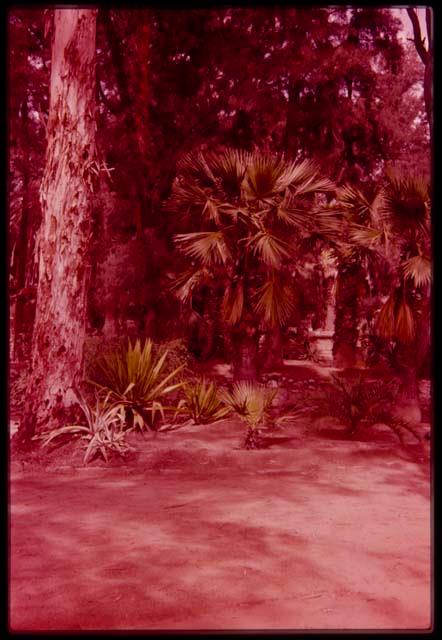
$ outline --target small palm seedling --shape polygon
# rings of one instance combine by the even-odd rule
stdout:
[[[167,350],[156,356],[153,351],[153,343],[148,338],[142,348],[140,340],[136,340],[134,346],[129,339],[126,351],[117,350],[103,355],[97,359],[95,378],[91,382],[100,388],[110,392],[113,398],[123,406],[128,415],[128,423],[142,430],[148,427],[153,430],[157,430],[158,417],[164,420],[165,410],[170,410],[175,408],[163,405],[163,398],[184,385],[184,381],[172,382],[184,365],[167,372]]]
[[[409,423],[395,416],[393,410],[394,400],[397,392],[398,384],[396,380],[384,381],[366,381],[361,374],[358,381],[345,381],[337,376],[333,376],[333,382],[330,388],[323,390],[320,395],[314,396],[308,399],[310,407],[309,412],[312,417],[318,417],[329,416],[334,417],[347,426],[347,433],[349,437],[353,436],[361,426],[372,426],[376,424],[383,424],[389,427],[404,445],[403,432],[410,432],[420,443],[421,437]]]
[[[234,384],[231,392],[226,391],[223,395],[223,399],[227,407],[238,415],[247,424],[247,431],[244,443],[244,447],[248,449],[253,448],[259,448],[260,443],[259,438],[260,429],[264,426],[266,421],[269,417],[269,411],[272,403],[277,393],[276,389],[271,390],[266,388],[259,384],[248,381],[240,381]]]
[[[186,384],[184,388],[185,397],[180,403],[180,410],[190,415],[195,424],[206,424],[220,420],[226,416],[230,410],[224,404],[219,395],[219,391],[215,382],[207,382],[204,377],[195,382]]]
[[[86,419],[86,425],[69,425],[45,432],[34,438],[42,440],[42,446],[48,446],[54,439],[64,435],[78,436],[86,442],[86,449],[83,461],[84,465],[94,458],[96,454],[101,454],[107,463],[109,452],[114,452],[121,456],[134,449],[125,440],[127,431],[124,427],[124,411],[121,403],[109,403],[110,393],[102,400],[97,396],[95,407],[91,406],[82,395],[78,393],[78,403]]]

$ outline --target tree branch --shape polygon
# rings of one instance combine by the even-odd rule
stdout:
[[[429,55],[431,55],[430,51],[431,52],[433,48],[433,39],[432,20],[431,9],[430,7],[426,7],[426,11],[425,15],[428,40],[428,45]]]
[[[429,59],[429,55],[428,51],[424,48],[424,42],[421,34],[421,30],[419,20],[417,14],[413,8],[407,8],[407,12],[412,23],[413,28],[414,42],[416,50],[424,65],[427,65]]]

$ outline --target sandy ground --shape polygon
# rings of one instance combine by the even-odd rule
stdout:
[[[208,426],[193,426],[137,441],[141,453],[128,465],[80,467],[66,456],[43,466],[12,464],[10,478],[10,629],[16,631],[57,630],[231,630],[428,629],[431,624],[431,537],[430,466],[427,458],[412,448],[401,450],[392,434],[381,430],[351,442],[340,439],[338,432],[309,432],[301,425],[292,425],[268,439],[266,449],[251,452],[239,449],[243,430],[238,422],[227,420]]]

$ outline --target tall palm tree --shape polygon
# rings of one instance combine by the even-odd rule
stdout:
[[[383,233],[388,242],[388,255],[395,267],[395,282],[390,295],[379,313],[378,330],[381,337],[387,341],[393,341],[396,358],[396,364],[401,380],[398,401],[398,409],[403,416],[419,422],[421,415],[418,398],[418,374],[423,362],[430,349],[430,302],[432,271],[431,258],[430,214],[431,207],[429,182],[422,177],[406,176],[389,172],[386,177],[379,209],[384,229]]]
[[[386,295],[377,317],[377,333],[393,354],[393,364],[401,380],[396,409],[402,416],[416,421],[420,420],[417,380],[418,371],[429,349],[429,309],[431,274],[430,243],[430,209],[429,184],[425,179],[388,172],[373,200],[364,202],[362,194],[348,187],[340,195],[339,201],[349,212],[347,219],[347,240],[349,244],[349,254],[357,257],[361,277],[368,275],[377,292]],[[390,268],[382,270],[382,279],[376,271],[376,266],[387,263]],[[335,315],[339,321],[339,307]]]
[[[379,226],[379,215],[378,210],[381,196],[378,190],[369,198],[359,190],[348,184],[337,190],[337,199],[332,208],[334,212],[338,216],[336,229],[342,236],[332,244],[337,267],[335,322],[335,328],[333,340],[333,352],[335,363],[341,367],[350,367],[355,365],[357,358],[357,344],[359,339],[363,308],[363,301],[372,296],[373,288],[381,289],[381,293],[386,293],[389,282],[385,282],[385,277],[388,273],[385,268],[385,257],[378,248],[382,232]]]
[[[209,287],[214,295],[222,293],[221,308],[222,320],[229,329],[234,351],[234,374],[236,378],[255,378],[257,374],[257,352],[259,331],[264,327],[270,330],[286,325],[295,307],[295,272],[297,248],[305,235],[310,233],[314,225],[315,195],[333,190],[331,181],[321,176],[317,167],[309,159],[301,162],[287,160],[283,155],[227,149],[219,153],[209,152],[190,153],[181,160],[168,204],[169,210],[182,217],[191,230],[175,235],[175,242],[180,251],[189,261],[188,267],[175,282],[174,288],[180,299],[191,305],[193,295],[203,286]]]

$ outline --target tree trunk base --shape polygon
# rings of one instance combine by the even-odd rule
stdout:
[[[259,430],[255,429],[248,429],[244,442],[243,447],[246,449],[260,449],[261,441],[259,433]]]

